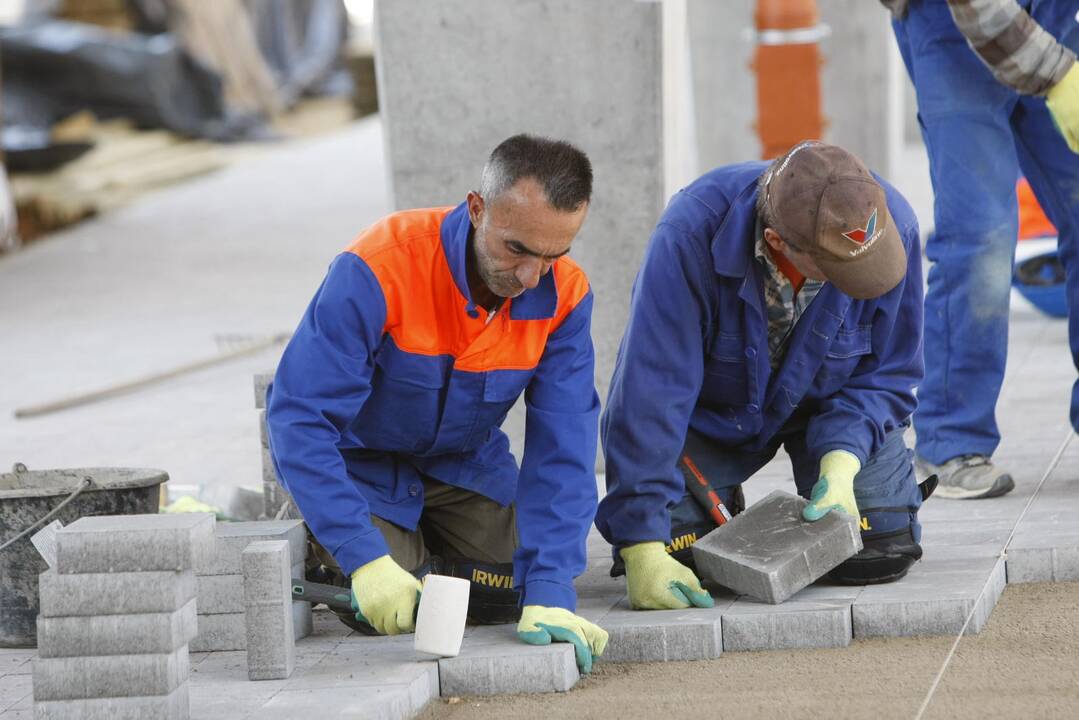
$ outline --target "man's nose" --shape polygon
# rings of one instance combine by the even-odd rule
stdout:
[[[515,274],[519,283],[527,289],[532,289],[536,287],[545,270],[545,262],[538,258],[530,258],[519,265]]]

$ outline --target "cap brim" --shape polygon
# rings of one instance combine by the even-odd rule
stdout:
[[[815,256],[814,260],[829,281],[844,293],[857,300],[875,299],[894,289],[906,275],[908,258],[902,240],[897,232],[889,212],[885,212],[884,234],[874,245],[871,251],[858,258],[842,260],[830,255]]]

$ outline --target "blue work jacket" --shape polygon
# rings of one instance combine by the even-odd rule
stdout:
[[[886,433],[909,417],[915,406],[915,388],[923,375],[921,255],[916,217],[905,199],[884,181],[888,207],[908,254],[907,274],[895,289],[874,300],[854,300],[827,282],[793,328],[782,363],[774,373],[770,368],[762,268],[754,258],[757,182],[767,163],[753,162],[714,169],[675,195],[658,223],[633,288],[629,322],[621,344],[601,425],[608,491],[599,508],[596,524],[605,538],[617,547],[648,541],[669,541],[669,507],[683,496],[684,481],[675,466],[690,427],[721,446],[755,452],[769,446],[795,412],[807,419],[806,444],[816,458],[838,448],[853,453],[863,463],[880,447]]]
[[[596,509],[595,462],[599,405],[594,385],[594,355],[590,332],[592,295],[585,273],[567,257],[559,258],[537,286],[506,302],[492,319],[472,301],[466,277],[466,257],[471,225],[465,205],[456,207],[394,213],[368,229],[332,265],[284,353],[268,393],[267,416],[271,449],[278,475],[312,531],[347,574],[389,551],[383,536],[370,522],[370,513],[413,531],[423,511],[423,475],[485,496],[503,505],[515,502],[520,545],[514,557],[514,579],[526,603],[575,609],[574,577],[585,570],[585,541]],[[523,391],[527,413],[525,447],[519,470],[499,425]]]

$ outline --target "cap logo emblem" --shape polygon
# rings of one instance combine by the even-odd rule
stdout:
[[[858,228],[842,233],[842,235],[858,245],[863,245],[867,239],[873,236],[876,228],[877,220],[877,209],[874,209],[864,228]]]

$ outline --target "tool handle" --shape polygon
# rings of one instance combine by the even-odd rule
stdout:
[[[339,610],[347,612],[356,612],[352,605],[351,598],[351,592],[349,588],[311,582],[297,578],[292,578],[292,595],[294,600],[302,600],[313,604],[322,603],[334,610]]]
[[[688,455],[682,455],[682,471],[687,491],[709,515],[716,525],[720,526],[732,519],[730,514],[715,491],[711,487],[706,479]]]

